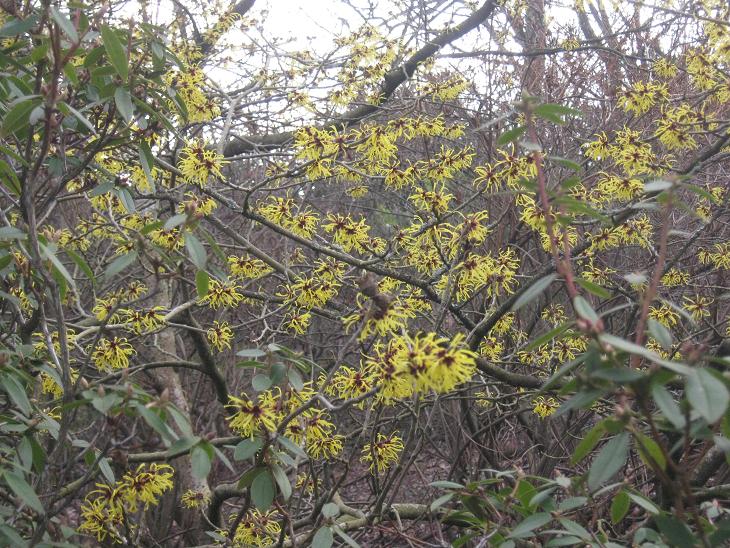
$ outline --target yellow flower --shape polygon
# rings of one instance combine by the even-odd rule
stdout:
[[[328,223],[323,225],[325,232],[333,234],[333,241],[349,253],[353,248],[358,252],[362,253],[366,252],[369,242],[369,228],[366,224],[364,218],[357,221],[353,220],[349,215],[344,216],[339,214],[327,214]]]
[[[596,139],[583,145],[585,149],[584,154],[592,160],[597,161],[604,159],[609,156],[609,140],[604,131],[600,133],[595,135]]]
[[[233,337],[233,333],[226,321],[220,323],[216,320],[215,320],[212,327],[207,330],[207,337],[210,344],[220,352],[227,348],[231,348],[230,342]]]
[[[123,529],[124,521],[123,515],[119,515],[109,509],[103,500],[95,499],[97,500],[88,500],[83,503],[80,508],[80,512],[81,524],[78,529],[79,533],[90,534],[96,537],[97,541],[101,543],[108,535],[114,543],[122,543],[122,537],[120,531]]]
[[[290,330],[299,335],[306,333],[311,321],[311,314],[305,310],[301,310],[299,311],[293,311],[287,314],[285,323],[285,327]]]
[[[375,385],[375,380],[372,371],[357,370],[346,366],[342,366],[337,371],[333,377],[331,383],[324,387],[325,392],[331,395],[335,395],[339,398],[344,400],[353,399],[369,392]]]
[[[260,260],[247,255],[245,256],[232,256],[228,257],[229,270],[230,270],[232,276],[243,279],[254,279],[259,278],[273,271],[267,264]]]
[[[92,355],[92,359],[96,367],[102,371],[108,371],[112,369],[124,369],[129,367],[129,357],[135,354],[135,350],[128,342],[126,338],[119,338],[115,337],[111,339],[102,338],[98,344]]]
[[[238,305],[243,299],[243,296],[238,292],[239,286],[233,282],[224,283],[214,279],[210,281],[208,292],[203,298],[199,300],[199,304],[207,304],[212,308],[216,309],[222,307],[230,307]]]
[[[338,434],[337,434],[321,438],[317,437],[307,439],[306,448],[306,453],[315,459],[323,459],[328,460],[333,458],[340,454],[342,450],[344,437]]]
[[[241,398],[229,396],[229,403],[225,406],[234,411],[234,414],[226,418],[229,422],[231,428],[243,437],[252,437],[262,430],[271,431],[275,431],[280,418],[276,398],[268,391],[258,396],[257,401],[252,401],[245,395]]]
[[[698,295],[693,297],[684,297],[685,303],[683,307],[686,309],[697,322],[704,318],[710,316],[710,312],[709,308],[713,301],[712,299]]]
[[[178,168],[182,174],[184,182],[202,187],[207,184],[209,177],[213,176],[222,179],[223,177],[221,170],[224,164],[228,163],[223,156],[210,149],[206,148],[201,141],[194,141],[183,148],[180,155],[181,157],[178,163]]]
[[[678,323],[679,319],[678,313],[676,312],[665,303],[658,307],[650,306],[649,317],[657,321],[666,327],[669,328],[675,327]]]
[[[125,309],[121,311],[124,315],[124,323],[131,324],[132,331],[140,334],[146,332],[154,331],[163,326],[165,322],[165,316],[163,312],[164,309],[159,305],[150,309],[144,310]]]
[[[656,74],[660,77],[666,79],[671,79],[677,74],[678,70],[676,66],[664,58],[660,58],[653,63],[653,69]]]
[[[625,112],[632,112],[636,115],[642,114],[650,109],[657,101],[668,97],[668,91],[665,84],[649,82],[648,83],[638,82],[622,93],[618,100],[618,104]]]
[[[207,505],[210,499],[209,495],[205,493],[191,490],[187,490],[181,497],[181,502],[184,507],[189,509],[198,508]]]
[[[375,442],[366,444],[363,448],[360,461],[370,464],[370,470],[372,474],[376,469],[380,474],[399,460],[400,454],[403,450],[404,446],[401,438],[394,432],[388,436],[378,433]]]
[[[553,398],[546,398],[543,396],[539,396],[532,401],[533,407],[533,412],[541,418],[543,419],[551,415],[556,411],[560,404]]]
[[[240,521],[235,531],[233,539],[233,546],[238,548],[273,546],[279,539],[281,532],[281,525],[277,522],[276,515],[272,512],[262,512],[256,509],[248,511]],[[236,519],[236,516],[231,516],[232,521]]]
[[[168,464],[161,464],[154,463],[150,464],[141,464],[135,472],[127,472],[121,481],[124,488],[124,496],[130,512],[136,512],[138,503],[143,503],[146,510],[149,505],[156,505],[161,495],[167,490],[172,489],[173,485],[172,478],[175,470]]]
[[[688,284],[690,278],[689,273],[685,271],[681,271],[675,268],[672,268],[664,274],[661,279],[662,285],[669,287],[673,287],[680,286]]]

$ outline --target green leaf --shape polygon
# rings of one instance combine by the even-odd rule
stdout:
[[[669,181],[663,180],[655,180],[650,182],[645,183],[644,188],[644,193],[649,193],[660,192],[669,189],[673,187],[673,183]]]
[[[167,456],[174,456],[179,455],[186,452],[191,448],[199,443],[202,440],[197,436],[192,436],[179,439],[170,445],[166,452]]]
[[[119,87],[115,90],[114,97],[116,106],[119,113],[124,121],[129,124],[134,119],[134,109],[130,93],[125,87]]]
[[[153,190],[155,187],[152,175],[152,170],[154,166],[154,157],[148,143],[143,140],[139,142],[138,149],[138,155],[144,172],[147,179]]]
[[[573,466],[580,462],[594,449],[598,442],[602,439],[605,432],[605,426],[603,421],[596,424],[585,436],[578,444],[571,457],[570,461]]]
[[[547,104],[542,104],[534,108],[533,113],[537,116],[548,120],[558,124],[564,124],[565,120],[561,116],[573,116],[578,117],[582,116],[581,111],[572,108],[557,104],[545,103]]]
[[[200,270],[204,270],[207,262],[207,255],[204,247],[200,241],[192,234],[185,234],[185,246],[194,265]]]
[[[198,270],[196,273],[196,289],[198,297],[201,298],[205,297],[208,293],[209,289],[209,276],[205,270]]]
[[[145,421],[151,427],[165,440],[171,443],[171,442],[175,441],[171,432],[165,423],[156,412],[139,403],[134,406],[139,414]]]
[[[547,159],[562,166],[577,172],[581,170],[582,166],[578,163],[574,161],[562,157],[556,156],[548,156]]]
[[[236,356],[248,358],[259,358],[264,357],[268,354],[264,351],[256,348],[249,348],[247,349],[243,349],[236,352]]]
[[[630,436],[627,432],[622,432],[610,440],[602,449],[591,465],[588,475],[588,485],[591,490],[595,490],[604,483],[612,478],[624,465],[628,456]]]
[[[307,458],[308,456],[304,450],[300,446],[296,444],[288,438],[282,435],[278,435],[276,439],[279,444],[284,448],[292,453],[301,457],[302,458]]]
[[[333,525],[333,530],[346,544],[352,548],[360,548],[359,544],[342,530],[339,525]]]
[[[296,391],[301,391],[304,387],[304,382],[302,376],[296,368],[290,368],[287,373],[288,378],[291,385]]]
[[[194,446],[190,454],[193,476],[199,479],[206,479],[211,469],[211,456],[207,449],[202,444]]]
[[[272,474],[274,478],[285,501],[289,499],[292,493],[292,489],[291,484],[286,474],[282,468],[277,464],[272,464],[271,469]]]
[[[82,256],[69,248],[65,248],[64,250],[66,253],[83,272],[92,283],[92,284],[96,284],[96,280],[92,270],[91,269],[88,264]]]
[[[0,130],[0,137],[6,137],[11,134],[15,133],[24,128],[29,124],[29,118],[32,111],[41,104],[41,99],[37,96],[33,96],[18,102],[12,106],[5,115]]]
[[[557,274],[550,274],[538,280],[522,293],[515,301],[511,308],[511,311],[516,311],[535,299],[546,290],[551,283],[557,278]]]
[[[65,267],[56,256],[54,252],[43,244],[40,244],[41,251],[44,256],[52,263],[56,271],[73,287],[75,287],[75,282],[71,275]]]
[[[607,333],[599,335],[600,340],[605,343],[610,345],[619,350],[627,353],[639,355],[670,370],[683,375],[688,375],[692,373],[693,369],[683,364],[662,359],[659,355],[642,346],[636,344]]]
[[[577,314],[582,318],[586,319],[593,323],[595,323],[599,320],[598,316],[586,299],[579,295],[574,298],[573,304]]]
[[[13,37],[24,33],[32,28],[38,22],[38,17],[35,13],[24,19],[16,19],[14,18],[6,22],[0,29],[0,37]]]
[[[548,513],[542,512],[529,516],[512,529],[509,535],[509,538],[521,538],[528,537],[532,531],[543,526],[552,520],[552,516]]]
[[[264,391],[271,387],[273,383],[272,379],[268,375],[262,374],[258,374],[253,377],[252,382],[252,386],[256,392],[260,392]]]
[[[177,214],[173,216],[166,220],[163,226],[164,230],[169,230],[178,226],[186,222],[189,216],[185,213],[180,213],[182,214]]]
[[[644,497],[630,492],[628,494],[629,497],[634,503],[643,508],[648,512],[653,515],[659,514],[660,510],[655,504]]]
[[[665,418],[670,421],[675,428],[679,429],[683,429],[686,423],[684,415],[671,393],[663,386],[655,383],[652,387],[652,397]]]
[[[114,183],[109,180],[100,183],[88,193],[89,197],[94,197],[102,195],[108,193],[114,189]]]
[[[67,115],[73,115],[77,119],[95,135],[97,134],[95,127],[93,125],[83,114],[67,103],[61,102],[58,106],[59,109]]]
[[[138,260],[138,252],[134,250],[117,258],[106,268],[104,276],[105,280],[107,281],[117,274],[121,272]]]
[[[724,414],[730,400],[730,395],[727,388],[722,381],[716,378],[705,368],[695,370],[687,377],[686,388],[686,397],[691,405],[708,423],[712,424],[719,420]]]
[[[272,505],[275,495],[275,486],[271,474],[268,469],[263,469],[254,479],[251,485],[251,496],[254,506],[261,511],[266,511]]]
[[[692,533],[686,524],[672,516],[661,515],[657,515],[654,519],[661,533],[672,546],[677,546],[683,548],[695,546],[698,544],[698,539]]]
[[[335,503],[330,502],[324,505],[323,506],[321,511],[323,516],[327,518],[333,518],[337,517],[340,513],[339,506]]]
[[[61,13],[59,9],[54,6],[50,6],[49,10],[52,18],[59,26],[69,39],[75,44],[79,44],[79,39],[77,31],[73,24],[65,14]]]
[[[131,214],[136,211],[136,206],[133,198],[130,192],[127,188],[117,188],[117,194],[122,204],[127,212]]]
[[[433,512],[451,500],[455,495],[455,493],[448,493],[441,496],[434,500],[429,507],[429,511]]]
[[[332,548],[334,541],[332,530],[328,527],[321,527],[314,536],[312,540],[311,548]]]
[[[645,463],[650,466],[652,461],[664,471],[666,467],[666,459],[657,442],[653,439],[639,432],[634,435],[637,437],[637,445],[640,456]]]
[[[444,480],[436,481],[429,484],[432,487],[444,489],[463,489],[464,485],[457,483]]]
[[[588,292],[593,294],[600,298],[606,299],[611,296],[611,292],[601,286],[590,281],[586,280],[582,278],[576,278],[576,283]]]
[[[129,70],[126,49],[122,44],[114,30],[106,25],[101,26],[101,34],[104,47],[112,65],[125,83],[128,79],[128,74]]]
[[[661,346],[666,351],[670,351],[673,344],[673,338],[669,329],[659,322],[650,317],[647,321],[648,330],[651,335]]]
[[[562,526],[569,532],[574,535],[584,540],[588,541],[592,538],[589,532],[581,525],[569,519],[565,518],[562,518],[558,520]]]
[[[610,510],[612,523],[617,524],[623,520],[629,510],[630,504],[630,499],[628,494],[622,490],[613,497]]]
[[[0,228],[0,240],[23,240],[28,236],[25,232],[13,226],[8,226]]]
[[[45,511],[41,502],[34,490],[26,481],[24,478],[12,472],[6,470],[3,474],[5,480],[8,485],[18,497],[20,497],[23,502],[40,514],[44,514]]]
[[[524,126],[518,126],[501,134],[495,143],[499,146],[503,146],[518,139],[525,133],[527,128]]]
[[[5,390],[17,407],[22,411],[24,415],[29,416],[32,414],[32,408],[29,400],[26,391],[14,375],[13,374],[0,376],[0,383],[4,386]]]

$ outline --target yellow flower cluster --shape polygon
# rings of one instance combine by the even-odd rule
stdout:
[[[525,179],[529,180],[535,177],[537,173],[535,164],[532,155],[518,156],[513,148],[512,150],[498,150],[501,159],[494,163],[480,166],[475,169],[477,176],[473,183],[476,188],[491,191],[496,191],[503,190],[504,186],[512,190],[518,190],[520,181]]]
[[[367,444],[363,447],[360,460],[365,463],[369,463],[371,473],[377,472],[381,473],[399,461],[400,455],[404,448],[402,439],[394,433],[386,436],[378,432],[375,442]]]
[[[367,305],[358,297],[360,311],[344,318],[343,322],[347,331],[353,326],[362,324],[359,339],[363,341],[373,334],[382,337],[398,331],[407,324],[407,320],[416,316],[416,312],[398,298],[394,298],[386,305]]]
[[[713,246],[711,251],[706,249],[701,249],[698,253],[698,258],[701,263],[706,265],[708,264],[712,264],[719,269],[730,269],[730,242],[725,242],[723,243],[718,243]]]
[[[210,495],[199,491],[188,490],[181,496],[181,502],[184,507],[188,509],[200,508],[208,504],[210,500]]]
[[[363,217],[357,222],[349,215],[333,214],[331,213],[326,216],[329,222],[323,225],[324,230],[333,235],[333,242],[342,247],[345,251],[349,252],[354,249],[359,253],[367,253],[369,249],[371,239],[369,235],[369,228]]]
[[[233,338],[233,333],[228,323],[224,321],[222,322],[215,320],[210,328],[206,331],[207,338],[209,342],[217,351],[221,352],[226,349],[230,349],[231,345],[230,343]]]
[[[671,268],[662,276],[661,280],[661,284],[667,287],[671,287],[682,286],[688,284],[690,279],[689,273],[685,271],[681,271],[675,268]]]
[[[379,389],[378,399],[387,403],[393,400],[407,397],[417,392],[426,392],[432,390],[439,393],[445,393],[470,380],[476,369],[475,361],[476,354],[464,347],[464,334],[458,334],[450,339],[439,337],[434,332],[416,336],[404,335],[390,339],[386,347],[376,347],[374,356],[369,357],[366,363],[366,372],[374,375]]]
[[[559,406],[559,404],[553,397],[547,398],[543,396],[537,396],[532,402],[533,408],[533,412],[537,415],[542,419],[543,419],[551,415],[556,411]]]
[[[462,302],[469,299],[477,290],[485,289],[488,296],[513,293],[517,281],[516,276],[519,265],[519,260],[514,250],[508,248],[501,251],[496,258],[489,255],[470,254],[454,269],[454,294],[457,301]],[[443,275],[436,285],[436,289],[440,291],[445,290],[449,282],[449,275]]]
[[[264,512],[254,509],[247,512],[240,521],[236,528],[232,542],[232,546],[236,548],[261,547],[273,546],[279,539],[281,532],[281,527],[277,520],[278,516],[273,511]],[[237,516],[231,515],[231,521],[237,520]]]
[[[102,338],[98,343],[92,355],[92,359],[96,367],[101,371],[108,371],[112,369],[124,369],[129,367],[129,357],[136,353],[133,347],[128,342],[126,338],[119,338],[115,337],[112,339]]]
[[[686,65],[687,73],[691,76],[692,82],[695,88],[701,91],[707,91],[713,88],[717,82],[723,80],[717,70],[714,66],[707,50],[701,49],[696,49],[689,52],[686,56]]]
[[[199,304],[205,304],[214,309],[222,307],[230,307],[237,306],[243,300],[243,296],[237,291],[241,288],[233,281],[224,282],[214,279],[209,282],[208,292],[204,297],[199,300]]]
[[[89,493],[81,507],[81,516],[82,522],[79,528],[79,533],[94,535],[100,543],[108,537],[113,543],[123,543],[125,526],[130,527],[134,524],[130,517],[142,507],[146,510],[150,505],[156,505],[161,495],[173,487],[172,478],[174,471],[170,465],[153,463],[148,465],[142,463],[135,472],[127,472],[124,477],[113,485],[97,484],[97,489]]]
[[[191,123],[198,123],[207,122],[215,118],[220,115],[220,108],[214,100],[204,94],[202,90],[205,84],[205,75],[199,67],[190,64],[185,70],[169,75],[168,80],[175,89],[179,98],[184,105],[187,112],[187,120]],[[178,110],[174,101],[170,101],[170,107],[175,110]]]
[[[662,118],[658,120],[655,135],[664,146],[669,150],[689,150],[697,148],[698,144],[692,134],[700,131],[703,114],[695,112],[688,104],[683,104],[678,107],[665,109]]]
[[[651,306],[650,308],[648,316],[670,329],[678,324],[679,318],[679,314],[666,304],[662,304],[658,307]]]
[[[203,187],[207,184],[208,180],[211,176],[218,178],[223,179],[223,175],[221,171],[224,164],[228,163],[223,156],[219,154],[215,151],[206,147],[203,142],[198,140],[189,143],[181,150],[180,159],[177,166],[182,174],[183,181],[189,184],[193,184]]]
[[[666,79],[670,79],[674,77],[678,71],[677,67],[668,60],[662,57],[655,61],[652,67],[657,76]]]
[[[139,334],[154,331],[163,326],[165,322],[165,315],[161,306],[156,306],[146,310],[125,309],[121,311],[123,315],[123,323],[128,324],[132,331]]]
[[[649,82],[648,83],[636,82],[633,86],[622,93],[618,99],[618,106],[627,112],[632,112],[637,116],[646,112],[659,101],[668,99],[668,91],[666,84]]]
[[[246,255],[244,256],[232,256],[228,257],[229,270],[232,276],[239,279],[254,279],[261,278],[274,270],[261,260]]]
[[[298,408],[316,394],[310,383],[306,383],[301,391],[288,390],[284,392],[278,388],[261,392],[254,401],[245,395],[241,397],[229,396],[229,403],[226,407],[232,409],[232,414],[227,419],[232,429],[243,437],[252,437],[265,432],[275,432],[285,416]],[[337,456],[342,449],[342,436],[334,433],[335,429],[326,412],[316,408],[310,407],[298,415],[285,426],[284,433],[293,443],[304,445],[307,452],[311,457],[328,459]]]
[[[694,297],[684,297],[685,304],[684,302],[683,308],[689,312],[695,321],[699,321],[710,316],[710,312],[709,307],[714,301],[710,298],[699,295],[695,295]]]

